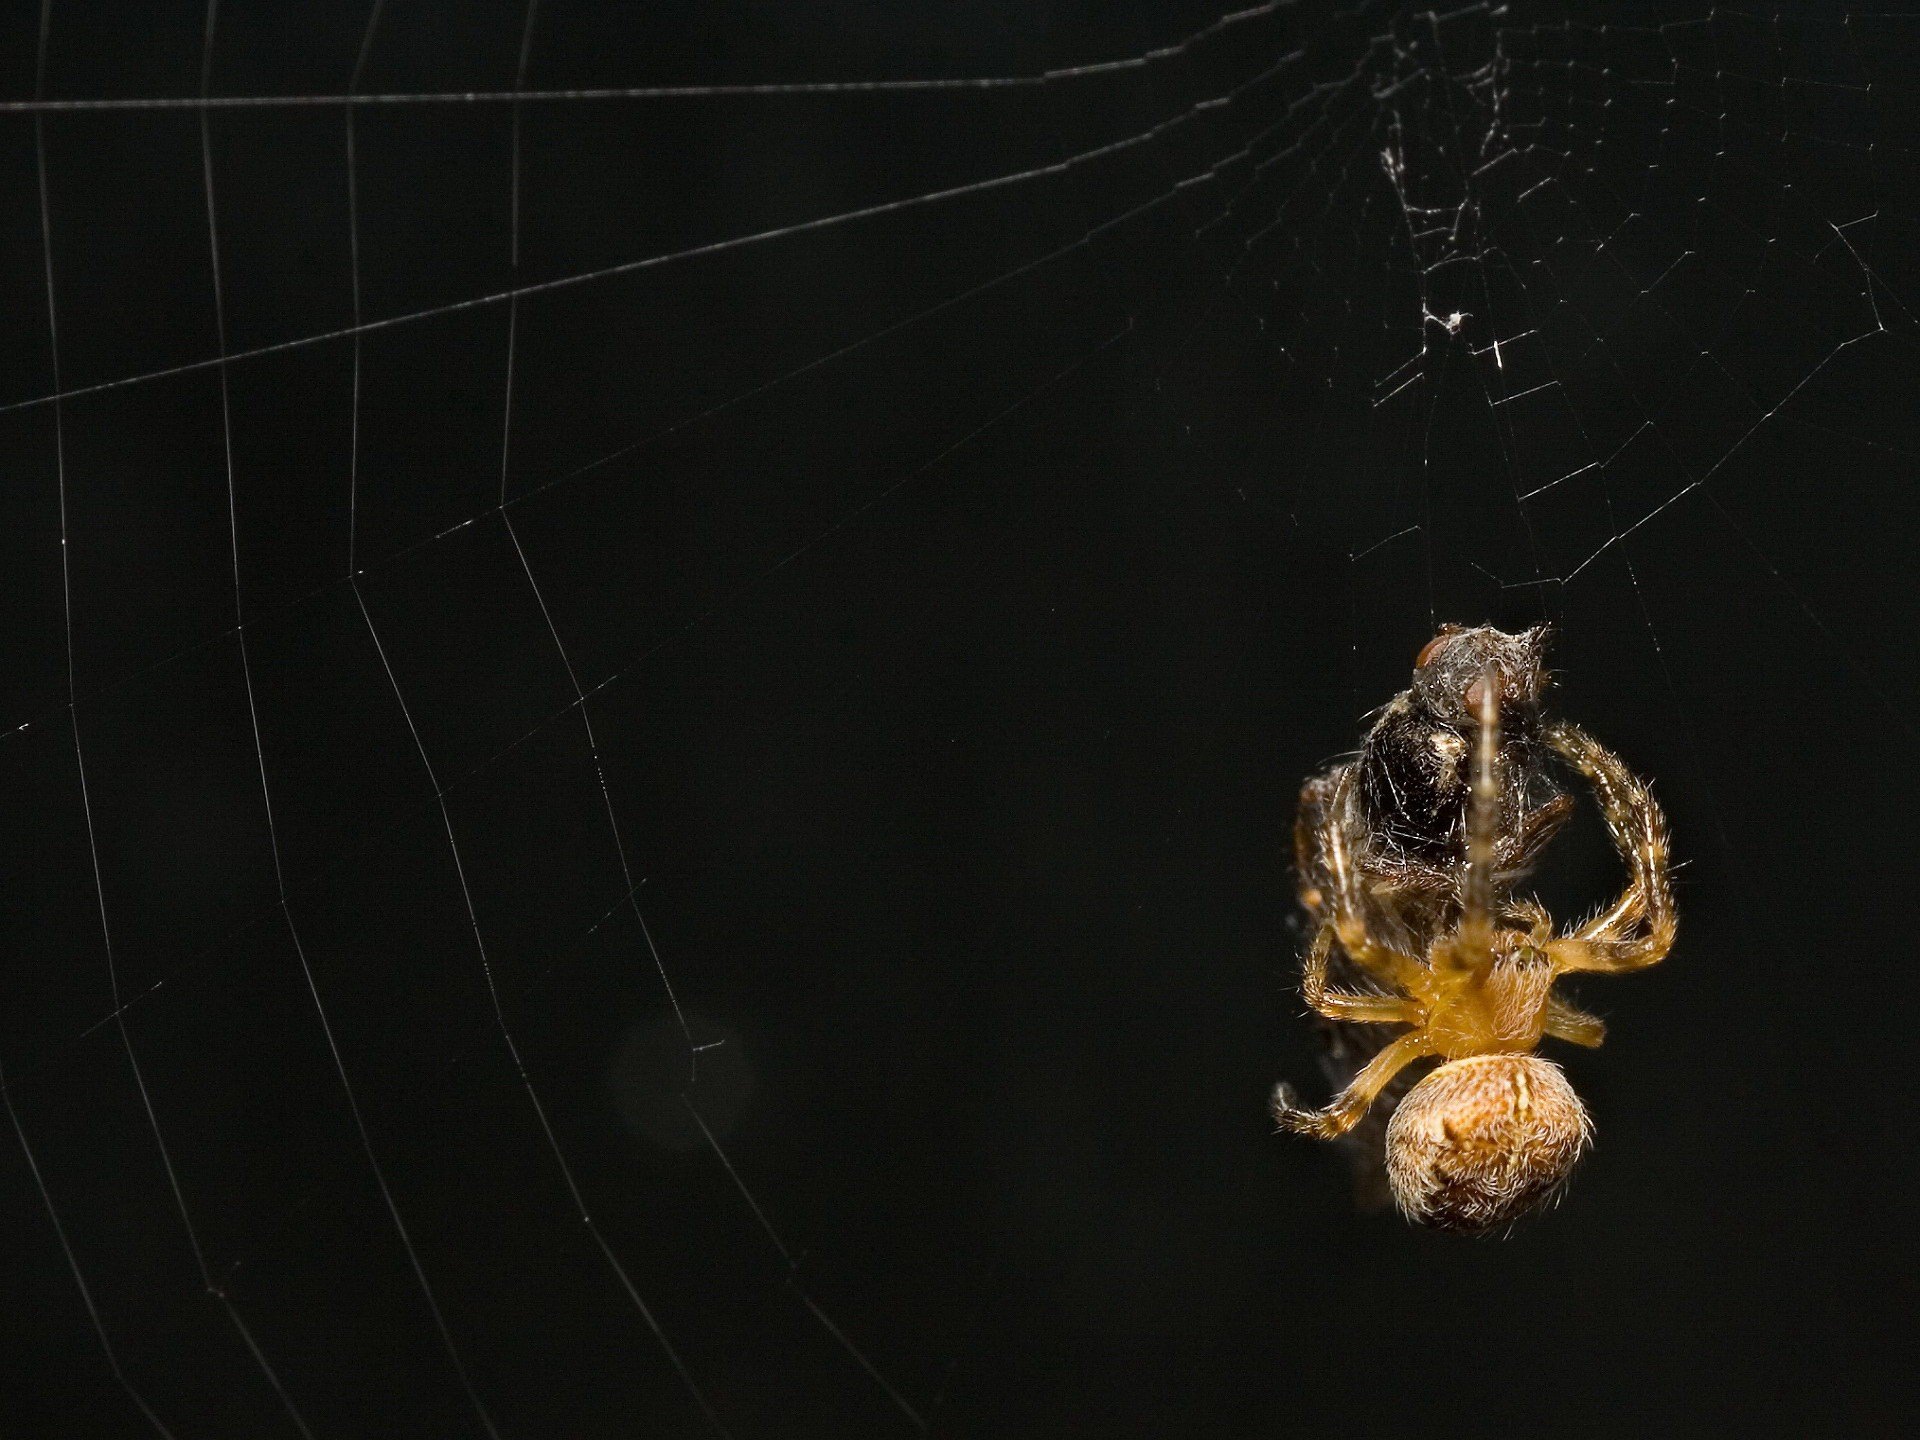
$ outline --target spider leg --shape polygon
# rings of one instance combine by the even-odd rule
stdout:
[[[1614,942],[1625,938],[1645,917],[1645,904],[1638,885],[1634,885],[1612,906],[1577,929],[1572,938],[1584,941]]]
[[[1611,907],[1568,937],[1548,943],[1558,971],[1630,971],[1658,963],[1671,949],[1677,925],[1668,873],[1668,843],[1665,816],[1647,788],[1618,758],[1575,726],[1562,722],[1549,727],[1546,736],[1551,747],[1584,775],[1592,785],[1613,842],[1629,869],[1629,886]]]
[[[1365,922],[1365,903],[1337,813],[1337,801],[1334,814],[1323,831],[1324,853],[1330,876],[1329,919],[1346,954],[1354,963],[1402,990],[1414,990],[1425,970],[1421,962],[1373,939]],[[1342,779],[1342,789],[1351,782],[1350,774]]]
[[[1531,944],[1536,948],[1542,948],[1553,936],[1553,924],[1546,910],[1537,900],[1525,899],[1501,903],[1499,910],[1500,918],[1523,928]]]
[[[1416,1023],[1420,1017],[1420,1007],[1411,999],[1396,996],[1333,991],[1327,989],[1327,971],[1335,934],[1332,925],[1323,925],[1315,936],[1304,966],[1302,994],[1310,1008],[1327,1018],[1358,1023]]]
[[[1354,1077],[1343,1092],[1321,1110],[1309,1110],[1298,1105],[1293,1090],[1284,1084],[1276,1087],[1272,1102],[1274,1116],[1283,1129],[1324,1139],[1334,1138],[1347,1132],[1362,1119],[1383,1088],[1410,1062],[1435,1052],[1433,1044],[1422,1029],[1403,1034],[1378,1052]]]
[[[1499,729],[1497,676],[1490,666],[1469,690],[1469,698],[1476,705],[1478,725],[1467,820],[1465,869],[1460,885],[1461,913],[1454,942],[1443,951],[1456,967],[1481,970],[1492,962],[1494,926],[1494,875],[1499,834]]]
[[[1545,1021],[1545,1034],[1590,1048],[1598,1047],[1604,1040],[1606,1025],[1600,1018],[1582,1010],[1557,996],[1550,996],[1547,1002]]]
[[[1317,920],[1325,911],[1324,876],[1320,856],[1325,847],[1321,839],[1329,824],[1333,798],[1339,793],[1339,783],[1332,774],[1310,778],[1302,788],[1294,833],[1295,866],[1298,879],[1302,906]]]

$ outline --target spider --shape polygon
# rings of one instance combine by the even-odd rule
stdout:
[[[1562,1187],[1591,1138],[1591,1121],[1560,1068],[1534,1054],[1544,1036],[1597,1047],[1605,1025],[1552,992],[1559,975],[1583,971],[1621,973],[1654,965],[1670,951],[1675,931],[1664,816],[1645,785],[1607,750],[1572,724],[1541,718],[1543,630],[1517,636],[1448,627],[1421,652],[1413,687],[1386,707],[1357,760],[1307,784],[1300,823],[1303,899],[1318,925],[1305,961],[1303,991],[1309,1006],[1347,1035],[1349,1026],[1400,1025],[1325,1109],[1304,1110],[1285,1084],[1275,1089],[1273,1111],[1284,1129],[1329,1139],[1351,1132],[1410,1062],[1435,1056],[1443,1062],[1404,1094],[1384,1129],[1384,1167],[1393,1198],[1409,1218],[1440,1229],[1482,1234],[1517,1218]],[[1591,787],[1631,881],[1614,904],[1563,936],[1540,904],[1510,892],[1573,808],[1558,792],[1535,807],[1528,800],[1548,785],[1543,762],[1550,753],[1575,768]],[[1360,988],[1334,990],[1327,982],[1337,955]]]
[[[1323,836],[1337,822],[1349,838],[1348,854],[1369,905],[1366,921],[1377,937],[1417,956],[1450,920],[1463,848],[1474,718],[1465,693],[1489,664],[1499,672],[1502,715],[1500,883],[1509,886],[1529,872],[1535,859],[1575,810],[1573,801],[1554,781],[1542,732],[1541,701],[1549,682],[1542,664],[1549,637],[1544,626],[1516,634],[1446,625],[1416,658],[1412,685],[1377,712],[1357,757],[1309,780],[1303,787],[1295,838],[1301,900],[1315,929],[1325,923],[1329,880]],[[1356,1205],[1375,1212],[1393,1203],[1384,1160],[1388,1119],[1414,1076],[1405,1073],[1386,1086],[1367,1115],[1339,1141],[1353,1165]],[[1386,1027],[1321,1019],[1322,1066],[1336,1091],[1387,1042]],[[1369,986],[1370,978],[1335,948],[1329,971],[1337,984]]]

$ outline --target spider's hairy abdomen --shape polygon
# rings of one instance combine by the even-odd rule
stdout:
[[[1591,1139],[1592,1127],[1584,1106],[1558,1066],[1532,1055],[1503,1054],[1455,1060],[1437,1067],[1407,1094],[1395,1112],[1387,1130],[1386,1164],[1395,1200],[1408,1218],[1436,1229],[1482,1235],[1515,1220],[1557,1191],[1566,1181]]]

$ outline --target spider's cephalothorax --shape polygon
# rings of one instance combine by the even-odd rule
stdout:
[[[1404,1214],[1438,1228],[1481,1234],[1513,1220],[1560,1188],[1588,1142],[1591,1128],[1584,1108],[1558,1068],[1534,1054],[1544,1036],[1598,1046],[1605,1027],[1553,993],[1563,973],[1641,969],[1665,957],[1675,935],[1664,817],[1642,781],[1583,731],[1540,713],[1542,633],[1447,629],[1421,653],[1413,687],[1384,711],[1359,758],[1307,784],[1298,834],[1303,901],[1318,926],[1305,963],[1304,994],[1351,1056],[1370,1055],[1333,1103],[1318,1111],[1300,1108],[1285,1085],[1275,1090],[1274,1111],[1284,1128],[1329,1139],[1353,1131],[1410,1062],[1436,1056],[1442,1063],[1399,1099],[1383,1136],[1385,1176]],[[1572,807],[1557,790],[1542,802],[1548,755],[1574,768],[1589,784],[1632,878],[1619,900],[1564,936],[1537,902],[1513,898],[1512,887]],[[1335,964],[1351,988],[1329,988]],[[1370,773],[1384,788],[1369,793]]]

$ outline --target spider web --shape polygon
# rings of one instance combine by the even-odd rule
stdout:
[[[1220,7],[671,7],[208,4],[118,18],[54,0],[9,15],[0,105],[7,332],[0,373],[10,624],[3,1185],[19,1277],[7,1335],[9,1435],[1271,1433],[1275,1357],[1356,1331],[1383,1300],[1414,1330],[1478,1296],[1520,1370],[1598,1354],[1637,1381],[1633,1400],[1593,1389],[1594,1415],[1686,1400],[1692,1371],[1738,1355],[1759,1417],[1813,1403],[1795,1379],[1849,1362],[1855,1317],[1786,1298],[1865,1282],[1873,1261],[1800,1216],[1880,1203],[1836,1171],[1794,1078],[1849,1042],[1770,1007],[1813,946],[1869,951],[1899,935],[1870,879],[1912,796],[1914,350],[1915,15],[1841,6],[1290,3]],[[1609,1051],[1571,1066],[1612,1134],[1573,1206],[1511,1249],[1464,1258],[1346,1213],[1337,1170],[1267,1136],[1259,1097],[1312,1060],[1291,999],[1285,837],[1298,781],[1353,738],[1439,621],[1556,624],[1566,707],[1662,784],[1688,859],[1684,961],[1619,993]],[[1413,1358],[1378,1398],[1379,1419],[1536,1410],[1529,1393]],[[1516,1318],[1577,1275],[1636,1326],[1594,1344],[1576,1320]],[[1284,1371],[1292,1424],[1351,1410],[1340,1376]],[[1893,1125],[1890,1060],[1847,1070],[1860,1125]],[[1604,847],[1573,836],[1566,904],[1590,902]],[[1810,852],[1838,916],[1819,929],[1792,901]],[[1738,1270],[1759,1239],[1794,1257],[1775,1281]],[[1758,1039],[1779,1073],[1725,1094]],[[1632,1264],[1675,1278],[1667,1299],[1632,1288]],[[1884,1379],[1834,1402],[1873,1419]],[[1754,1106],[1795,1123],[1755,1142]]]

